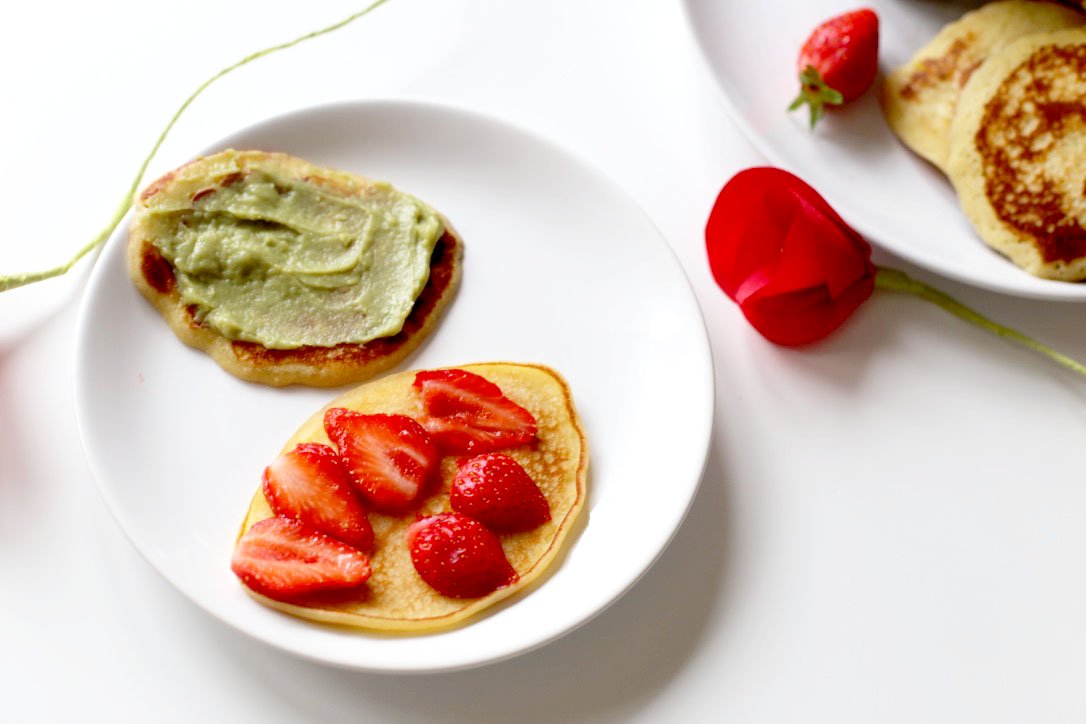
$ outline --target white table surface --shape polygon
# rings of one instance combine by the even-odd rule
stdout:
[[[152,165],[154,175],[235,128],[292,108],[352,98],[422,98],[483,111],[539,132],[599,166],[643,206],[680,257],[702,307],[717,362],[716,431],[705,478],[687,520],[654,568],[614,607],[551,646],[497,665],[449,674],[395,677],[334,670],[276,652],[212,620],[159,577],[121,534],[97,493],[83,457],[73,412],[73,357],[78,296],[87,264],[67,279],[0,295],[0,719],[13,722],[398,721],[1070,722],[1086,720],[1086,480],[1080,458],[1086,439],[1086,382],[913,299],[877,294],[836,337],[805,351],[777,349],[759,338],[713,284],[704,259],[702,226],[716,192],[731,173],[761,161],[730,121],[694,46],[679,2],[640,0],[523,2],[396,0],[349,28],[249,66],[216,85],[193,105]],[[4,223],[0,270],[37,268],[61,261],[106,222],[162,124],[196,83],[249,52],[334,21],[362,5],[344,0],[304,3],[190,0],[182,5],[108,1],[86,4],[53,2],[0,4],[0,118]],[[972,305],[1082,359],[1086,356],[1084,307],[999,297],[909,269]]]

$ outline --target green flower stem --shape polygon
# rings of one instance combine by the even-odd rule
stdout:
[[[1086,366],[1073,359],[1042,344],[1022,333],[991,320],[935,288],[912,278],[902,271],[884,267],[878,267],[875,283],[879,289],[912,294],[935,304],[950,313],[970,323],[987,330],[995,335],[1018,343],[1081,375],[1086,375]]]
[[[102,245],[113,233],[131,206],[146,170],[167,136],[183,113],[204,90],[217,80],[237,69],[259,58],[340,29],[384,4],[388,0],[377,0],[367,7],[329,26],[313,31],[287,42],[257,51],[221,70],[201,84],[183,103],[172,116],[145,158],[124,197],[107,226],[95,237],[78,251],[74,257],[65,264],[42,271],[4,275],[0,275],[0,293],[19,287],[65,274],[82,258]]]

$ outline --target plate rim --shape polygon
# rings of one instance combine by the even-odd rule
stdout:
[[[1021,287],[991,279],[933,257],[907,243],[901,245],[894,234],[882,231],[880,226],[872,223],[862,206],[853,205],[846,199],[834,199],[834,206],[853,228],[871,243],[879,248],[921,268],[960,283],[985,291],[1032,300],[1071,303],[1086,301],[1086,283],[1066,282],[1035,277],[1016,267],[1029,284],[1039,283],[1045,286],[1038,288]],[[687,31],[696,49],[703,71],[708,74],[716,91],[714,94],[722,104],[727,114],[749,143],[773,165],[802,177],[801,172],[783,158],[771,143],[759,133],[744,116],[726,81],[720,74],[709,56],[704,37],[695,18],[693,6],[702,0],[681,0]]]
[[[422,674],[462,670],[488,665],[534,651],[580,628],[616,603],[645,576],[669,547],[684,522],[699,491],[709,459],[715,427],[715,365],[706,322],[688,274],[670,242],[642,206],[621,185],[593,163],[537,131],[501,117],[446,103],[402,98],[340,100],[290,109],[232,130],[196,152],[200,156],[221,149],[223,141],[259,131],[274,124],[306,123],[306,116],[350,112],[397,111],[415,113],[456,115],[472,123],[495,126],[548,150],[611,189],[650,229],[683,281],[684,294],[696,317],[698,349],[691,349],[691,359],[698,359],[705,392],[699,412],[691,415],[703,433],[697,447],[702,453],[688,498],[654,554],[642,563],[634,576],[593,609],[578,613],[556,630],[525,645],[447,665],[373,665],[342,656],[322,655],[240,626],[184,586],[151,557],[138,540],[134,528],[107,484],[105,468],[89,441],[90,409],[87,370],[88,339],[95,324],[90,318],[91,301],[107,274],[102,260],[112,245],[120,244],[132,212],[131,207],[101,249],[79,298],[73,372],[76,421],[80,441],[95,487],[121,532],[146,563],[181,595],[210,617],[258,642],[309,661],[345,669],[375,673]],[[365,637],[366,632],[344,629],[344,635]],[[574,539],[563,546],[567,551],[578,543]],[[452,632],[472,625],[469,621]],[[399,365],[388,373],[403,370]]]

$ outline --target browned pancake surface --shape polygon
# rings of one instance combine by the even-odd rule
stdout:
[[[1086,29],[1080,28],[1028,36],[1010,45],[987,61],[967,84],[951,132],[952,148],[947,169],[965,212],[983,240],[1030,273],[1047,278],[1074,281],[1086,279]]]
[[[1036,33],[1052,31],[1082,25],[1086,20],[1079,14],[1053,3],[1028,0],[998,0],[981,6],[942,28],[930,42],[918,50],[908,62],[888,74],[880,96],[887,122],[898,137],[914,151],[945,171],[950,151],[950,130],[962,90],[974,73],[989,57],[1017,39]]]
[[[1070,261],[1086,255],[1086,231],[1082,203],[1086,189],[1078,189],[1079,203],[1075,203],[1075,189],[1067,187],[1067,180],[1082,176],[1083,153],[1074,153],[1061,159],[1061,139],[1070,138],[1086,142],[1086,44],[1064,46],[1054,45],[1041,47],[1007,76],[986,106],[976,137],[976,146],[982,160],[986,195],[996,214],[1005,224],[1032,240],[1045,262]]]

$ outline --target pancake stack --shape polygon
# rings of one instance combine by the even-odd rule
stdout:
[[[951,179],[963,209],[983,241],[1029,273],[1046,278],[1073,281],[1086,280],[1086,16],[1057,4],[1024,0],[1003,0],[985,6],[948,25],[908,63],[889,75],[882,94],[884,112],[892,129],[905,144],[938,167]]]

